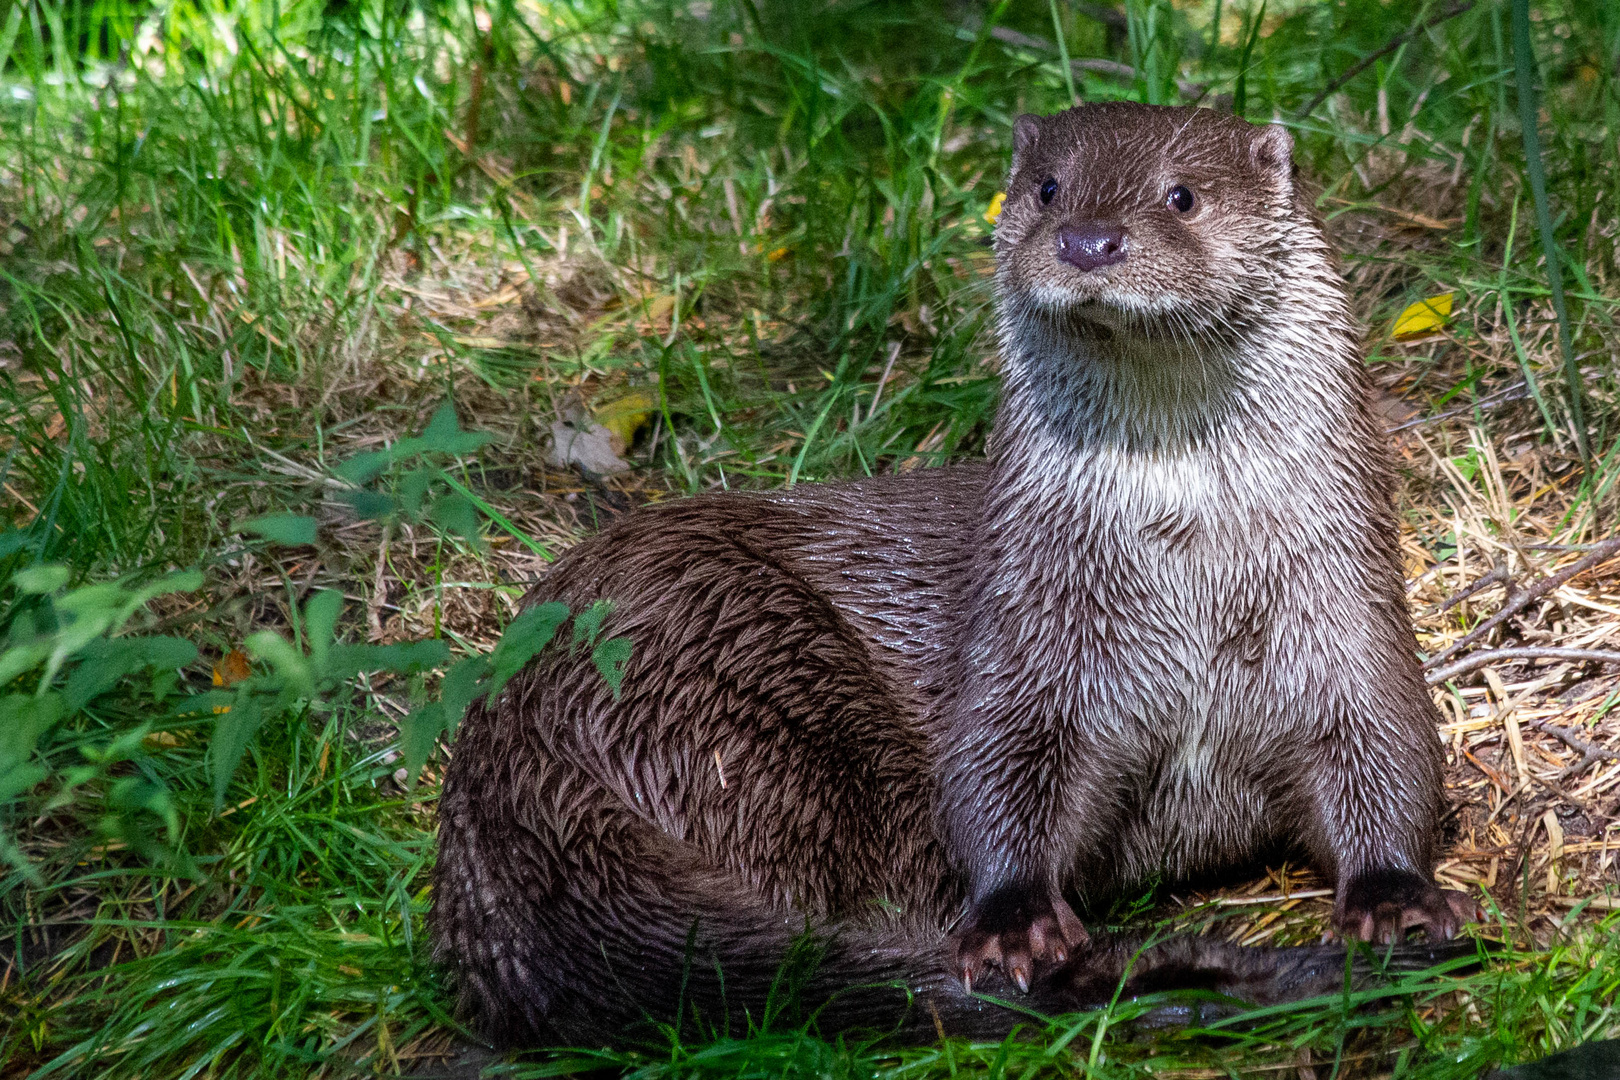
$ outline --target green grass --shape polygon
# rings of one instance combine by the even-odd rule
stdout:
[[[15,0],[0,5],[0,482],[0,583],[27,567],[68,566],[73,582],[144,581],[198,567],[206,584],[137,613],[130,630],[185,638],[202,652],[175,680],[141,669],[45,724],[38,668],[15,674],[5,720],[35,739],[5,748],[0,828],[19,845],[0,882],[0,940],[45,926],[65,952],[0,978],[0,1071],[8,1075],[335,1075],[413,1067],[455,1029],[422,936],[435,770],[411,793],[395,780],[399,718],[422,689],[403,674],[289,697],[267,712],[234,771],[218,764],[231,713],[175,713],[185,694],[209,692],[209,664],[265,627],[302,641],[301,609],[318,586],[350,595],[340,632],[361,641],[376,580],[406,626],[466,650],[488,646],[522,586],[502,579],[500,536],[529,532],[559,504],[534,494],[540,440],[557,408],[650,391],[656,415],[636,446],[645,491],[772,485],[911,467],[981,450],[996,397],[984,213],[1003,177],[1012,117],[1082,97],[1239,104],[1249,118],[1289,121],[1341,238],[1376,366],[1437,411],[1471,405],[1525,378],[1534,399],[1490,422],[1531,432],[1556,475],[1573,477],[1564,535],[1588,538],[1613,516],[1620,444],[1615,388],[1620,8],[1536,2],[1521,25],[1494,0],[1437,23],[1441,4],[1138,2],[1105,23],[1090,5],[740,2],[248,3]],[[604,1067],[645,1075],[1136,1075],[1177,1066],[1224,1070],[1297,1061],[1308,1046],[1320,1076],[1378,1069],[1412,1077],[1456,1077],[1620,1030],[1613,1003],[1620,944],[1614,918],[1524,928],[1510,912],[1502,932],[1524,949],[1486,971],[1368,1012],[1320,1001],[1220,1034],[1135,1033],[1124,1011],[1061,1022],[1031,1040],[904,1050],[778,1030],[743,1039],[685,1037],[660,1054],[554,1058],[525,1070]],[[444,399],[495,441],[444,468],[475,516],[367,513],[337,477],[342,462],[419,432]],[[1388,340],[1392,316],[1416,298],[1451,289],[1462,311],[1450,339],[1415,348]],[[11,649],[68,625],[41,593],[1,585],[0,612]],[[240,527],[272,512],[317,518],[316,544],[281,546]],[[1540,138],[1524,137],[1515,57],[1528,45],[1540,68]],[[532,542],[548,552],[592,524],[585,510]],[[1317,92],[1400,39],[1304,117]],[[1450,221],[1435,230],[1390,208]]]

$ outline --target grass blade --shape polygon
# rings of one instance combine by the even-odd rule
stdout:
[[[1584,389],[1573,347],[1572,336],[1563,285],[1563,258],[1554,232],[1547,189],[1545,166],[1538,128],[1537,70],[1531,38],[1528,0],[1512,0],[1512,33],[1518,102],[1526,164],[1546,266],[1546,274],[1558,323],[1559,341],[1564,363],[1571,420],[1579,452],[1590,474],[1592,459],[1585,416]]]

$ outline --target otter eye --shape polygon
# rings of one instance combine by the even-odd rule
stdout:
[[[1039,194],[1042,204],[1049,204],[1052,200],[1056,193],[1058,185],[1055,178],[1048,178],[1041,185]]]
[[[1192,192],[1186,186],[1178,185],[1170,190],[1166,199],[1167,205],[1182,214],[1188,212],[1193,208],[1195,200]]]

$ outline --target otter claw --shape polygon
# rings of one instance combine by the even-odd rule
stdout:
[[[1343,937],[1381,944],[1398,943],[1413,929],[1422,930],[1431,941],[1443,941],[1452,938],[1462,925],[1478,917],[1479,905],[1467,895],[1441,889],[1430,880],[1410,871],[1382,870],[1361,873],[1341,887],[1334,920]]]
[[[1037,963],[1061,964],[1068,959],[1070,949],[1087,942],[1086,930],[1059,894],[1035,893],[1027,887],[1011,886],[996,891],[973,908],[966,927],[955,936],[956,967],[968,992],[984,969],[999,968],[1018,991],[1027,994],[1035,978]]]

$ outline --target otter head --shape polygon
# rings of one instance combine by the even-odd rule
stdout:
[[[1081,106],[1049,117],[1019,116],[1014,127],[1014,157],[995,241],[1001,297],[1020,316],[1043,316],[1088,327],[1104,338],[1180,339],[1231,335],[1265,311],[1264,300],[1274,297],[1292,243],[1302,239],[1294,226],[1310,221],[1310,211],[1296,190],[1290,134],[1278,125],[1259,126],[1208,109],[1155,107],[1118,103]]]

